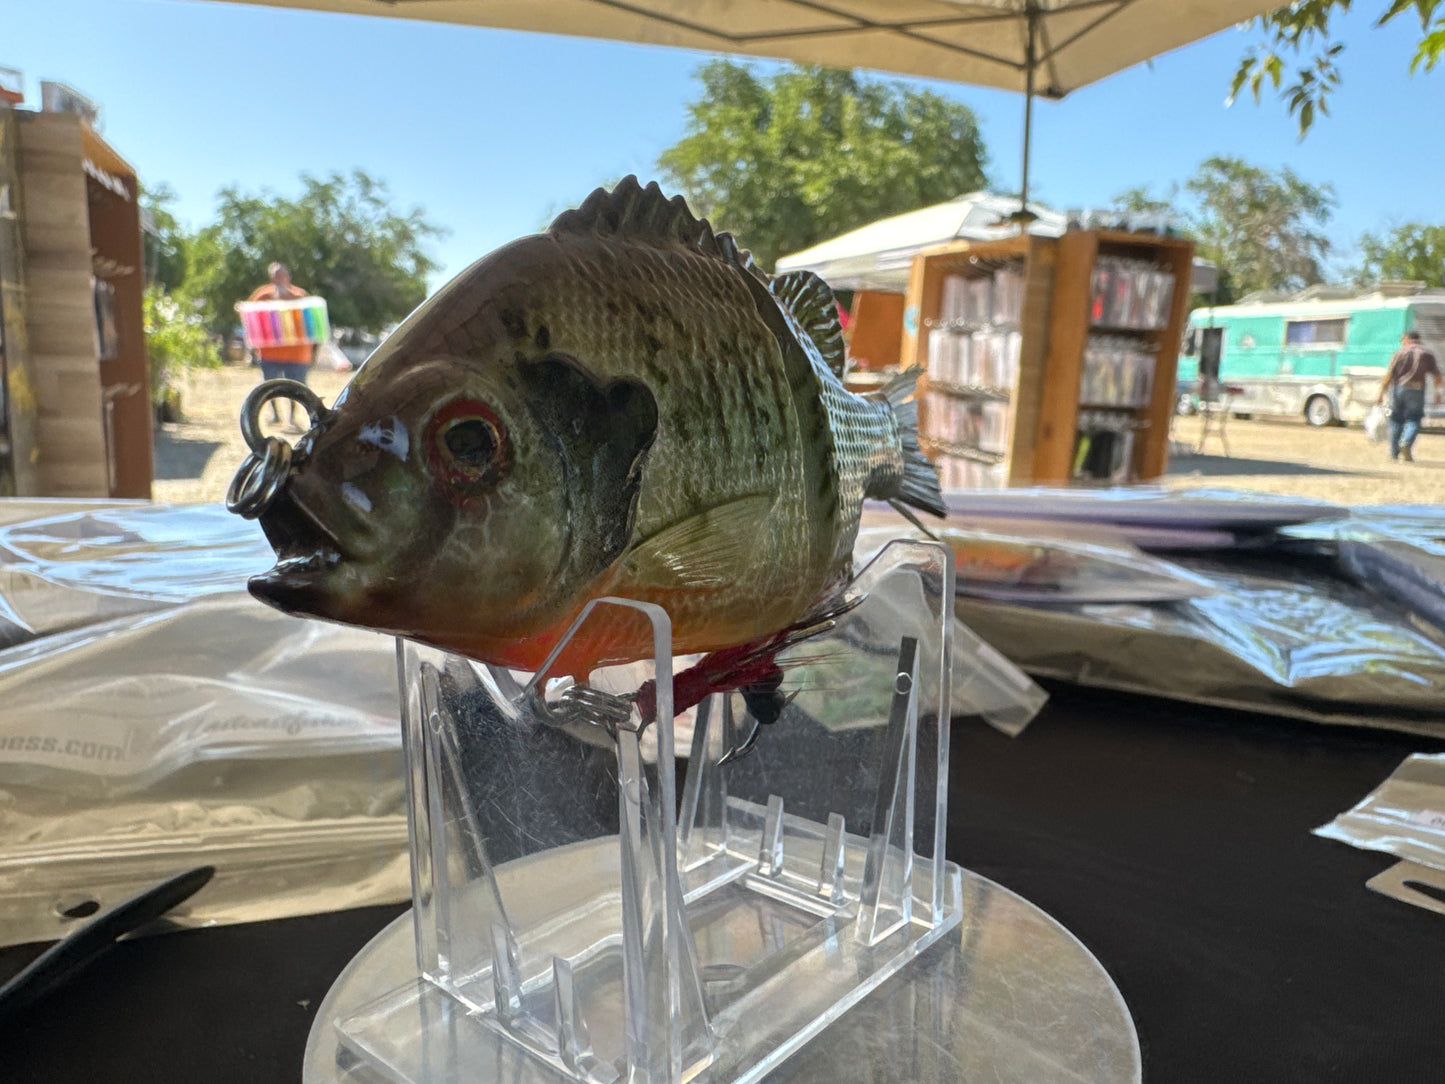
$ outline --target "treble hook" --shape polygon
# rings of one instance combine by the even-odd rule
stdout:
[[[294,450],[290,444],[274,436],[265,436],[261,431],[260,412],[262,407],[273,399],[290,398],[307,410],[311,431],[327,423],[334,415],[310,387],[298,381],[286,379],[271,379],[258,384],[248,395],[241,408],[240,429],[251,453],[238,470],[229,487],[225,503],[228,510],[249,519],[258,518],[271,506],[288,476],[294,457]]]

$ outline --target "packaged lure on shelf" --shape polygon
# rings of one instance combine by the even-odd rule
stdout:
[[[996,401],[980,403],[980,417],[978,446],[985,451],[1004,454],[1008,449],[1010,409],[1008,403]]]
[[[1111,303],[1107,323],[1112,326],[1129,328],[1136,326],[1136,302],[1138,286],[1137,268],[1133,261],[1116,261],[1112,277]]]
[[[1137,259],[1128,259],[1112,256],[1100,256],[1096,262],[1091,279],[1090,310],[1090,323],[1095,326],[1147,330],[1160,330],[1167,326],[1173,297],[1174,275],[1168,268]]]
[[[967,281],[967,319],[970,324],[981,325],[988,323],[992,315],[992,278],[975,278]]]
[[[975,358],[976,354],[973,337],[969,335],[960,335],[957,341],[957,356],[956,379],[959,384],[966,385],[972,385],[978,383],[978,377]]]
[[[1076,438],[1073,472],[1075,478],[1099,481],[1125,482],[1134,480],[1133,461],[1137,423],[1127,416],[1112,411],[1080,411]]]
[[[1160,268],[1155,270],[1157,288],[1151,313],[1151,326],[1158,329],[1167,328],[1171,313],[1176,285],[1175,276],[1171,270]]]
[[[1152,394],[1157,348],[1127,336],[1091,335],[1086,344],[1080,386],[1080,403],[1089,406],[1110,406],[1141,407],[1147,405]]]
[[[1157,360],[1152,352],[1136,351],[1130,355],[1131,372],[1129,386],[1129,405],[1142,407],[1149,404],[1153,388],[1153,381]]]
[[[933,379],[944,381],[954,381],[958,379],[957,345],[960,338],[952,332],[942,328],[935,328],[929,332],[928,343],[928,372]]]
[[[994,273],[992,323],[996,325],[1016,325],[1021,317],[1024,288],[1024,279],[1022,267],[1005,267]]]
[[[1096,261],[1091,275],[1090,294],[1090,324],[1097,326],[1108,324],[1112,309],[1110,304],[1113,288],[1113,261],[1108,258],[1101,258]]]
[[[951,274],[944,277],[940,313],[940,320],[945,326],[962,323],[966,318],[966,306],[967,279],[963,275]]]

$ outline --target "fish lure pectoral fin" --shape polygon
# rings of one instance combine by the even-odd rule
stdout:
[[[696,514],[635,543],[623,560],[623,570],[631,582],[648,589],[725,588],[754,573],[760,528],[765,524],[777,497],[762,494],[744,497]]]
[[[652,392],[641,382],[630,380],[601,381],[578,360],[558,355],[524,363],[520,374],[528,389],[527,403],[547,438],[554,442],[565,477],[561,480],[569,499],[569,528],[575,538],[588,540],[589,559],[575,568],[583,578],[598,574],[624,552],[632,531],[640,491],[643,462],[657,435],[659,411]]]

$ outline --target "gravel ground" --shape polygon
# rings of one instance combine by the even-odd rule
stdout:
[[[1414,445],[1415,463],[1391,462],[1386,445],[1371,444],[1359,426],[1312,428],[1299,419],[1231,419],[1226,432],[1231,455],[1226,457],[1218,437],[1211,432],[1203,455],[1193,453],[1201,428],[1200,418],[1174,418],[1173,451],[1165,484],[1175,488],[1218,486],[1324,499],[1343,504],[1445,503],[1445,433],[1427,430]]]
[[[1172,435],[1174,451],[1166,484],[1180,489],[1201,486],[1236,488],[1327,499],[1345,504],[1380,503],[1445,503],[1445,432],[1426,432],[1417,443],[1415,464],[1391,463],[1383,446],[1370,444],[1359,427],[1312,429],[1301,422],[1233,419],[1227,428],[1230,456],[1225,456],[1217,435],[1211,435],[1203,456],[1192,452],[1201,432],[1199,418],[1176,418]],[[259,368],[227,365],[224,369],[195,373],[183,390],[184,423],[161,426],[156,435],[154,500],[167,503],[213,502],[223,500],[229,481],[247,453],[237,423],[241,401],[259,379]],[[310,383],[329,405],[351,374],[314,369]]]

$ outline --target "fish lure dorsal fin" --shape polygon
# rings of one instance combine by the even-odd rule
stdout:
[[[740,248],[730,233],[714,233],[709,221],[694,216],[682,196],[667,197],[654,180],[643,187],[634,175],[628,175],[610,191],[597,188],[577,208],[561,213],[548,228],[553,233],[597,233],[624,236],[637,240],[659,242],[679,242],[706,254],[721,258],[765,283],[771,280],[758,268],[750,252]]]
[[[775,298],[787,308],[813,341],[830,369],[841,379],[845,376],[846,349],[837,312],[837,304],[832,291],[822,279],[811,271],[800,270],[783,274],[773,279],[770,288]]]

